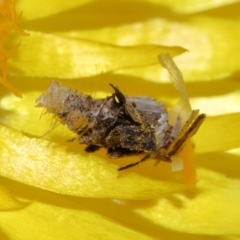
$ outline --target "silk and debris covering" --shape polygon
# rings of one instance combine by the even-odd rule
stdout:
[[[42,107],[46,108],[47,112],[54,114],[62,124],[66,124],[69,129],[77,134],[79,143],[87,145],[85,149],[88,152],[93,152],[102,147],[107,148],[107,156],[114,158],[118,158],[125,155],[134,154],[145,152],[146,154],[140,161],[133,163],[119,169],[122,170],[134,166],[144,161],[150,157],[169,162],[171,162],[173,156],[179,152],[184,144],[198,129],[205,117],[204,113],[199,115],[199,110],[189,111],[190,113],[186,120],[182,119],[180,113],[173,124],[169,124],[169,116],[163,103],[158,103],[154,99],[142,96],[138,97],[131,97],[124,94],[115,85],[109,84],[113,89],[113,94],[103,99],[95,99],[90,96],[62,86],[57,82],[51,82],[47,92],[41,95],[37,100],[37,107]],[[170,75],[175,73],[177,68],[173,67],[171,73],[171,66],[175,66],[171,58],[168,54],[162,54],[159,58],[161,64],[169,70]],[[185,102],[189,101],[182,96],[182,100],[190,108],[190,104]]]

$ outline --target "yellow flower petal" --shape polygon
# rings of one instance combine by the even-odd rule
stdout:
[[[14,69],[14,73],[20,75],[42,77],[67,78],[73,78],[86,77],[98,74],[100,72],[108,72],[118,69],[155,64],[157,61],[156,55],[160,52],[165,52],[167,51],[174,56],[185,51],[182,47],[171,47],[149,45],[132,47],[121,47],[104,44],[97,42],[70,39],[42,33],[30,32],[31,37],[24,39],[15,57],[9,61],[9,65]]]
[[[181,232],[196,234],[219,235],[240,235],[240,230],[239,226],[240,222],[240,190],[239,192],[240,184],[240,179],[236,180],[228,178],[217,172],[204,169],[199,169],[198,172],[199,180],[196,186],[196,190],[192,193],[180,194],[175,194],[166,198],[159,199],[156,205],[142,208],[135,211],[146,218],[150,219],[156,224],[158,224],[168,229]]]
[[[22,208],[26,206],[26,203],[21,202],[14,197],[4,186],[0,185],[0,211],[2,211],[18,209]]]
[[[8,178],[12,179],[34,186],[63,194],[86,197],[107,198],[147,199],[154,198],[173,192],[184,189],[184,185],[168,182],[159,181],[152,179],[130,172],[118,173],[117,166],[107,162],[105,158],[92,153],[88,154],[78,149],[72,149],[68,146],[55,143],[40,139],[28,138],[19,133],[2,126],[0,126],[0,133],[2,137],[0,141],[2,158],[0,160],[0,174]]]
[[[33,20],[46,17],[66,11],[73,9],[92,2],[94,0],[80,0],[82,1],[76,0],[67,1],[61,0],[63,1],[56,0],[52,0],[44,4],[41,0],[30,1],[28,0],[23,0],[19,1],[16,1],[16,5],[18,9],[23,9],[24,12],[23,19],[28,20]]]
[[[200,96],[201,95],[209,95],[205,97],[199,97],[191,98],[191,103],[194,108],[199,109],[204,109],[204,112],[209,116],[215,116],[220,115],[240,112],[240,91],[236,89],[240,89],[240,81],[232,80],[228,79],[230,80],[213,83],[202,85],[196,84],[189,88],[189,92],[193,93],[201,92]]]
[[[240,50],[238,43],[239,36],[238,27],[240,19],[234,20],[230,20],[214,19],[200,16],[200,17],[187,18],[181,22],[167,21],[164,19],[155,19],[142,24],[137,28],[154,29],[154,35],[158,40],[165,45],[178,45],[188,49],[189,53],[183,55],[176,58],[175,61],[182,72],[186,81],[210,81],[222,79],[230,76],[232,72],[237,72],[239,68],[237,62],[240,61],[240,56],[236,53]],[[140,72],[130,69],[123,70],[119,71],[121,74],[142,77],[146,76],[150,81],[159,81],[159,74],[161,79],[166,78],[156,66],[155,68],[151,67],[142,68]],[[155,42],[152,36],[147,40],[153,43]],[[137,38],[134,42],[140,44],[141,40]],[[152,73],[147,73],[150,69]],[[161,35],[160,39],[156,37]],[[216,33],[215,29],[219,29]],[[224,42],[220,40],[224,38]]]
[[[83,239],[94,240],[100,238],[110,240],[115,239],[119,240],[128,239],[135,239],[150,240],[157,239],[145,233],[147,232],[136,229],[132,229],[129,227],[105,216],[91,209],[91,204],[89,204],[87,200],[77,198],[73,199],[67,199],[56,194],[44,191],[38,191],[37,194],[38,201],[35,201],[26,208],[14,211],[1,212],[0,219],[1,230],[0,235],[1,239],[22,239],[26,240],[39,239],[49,240],[56,239],[62,240],[71,239]],[[14,188],[21,188],[23,192],[31,192],[32,190],[23,185],[15,184]]]
[[[225,115],[214,117],[207,117],[207,118],[203,125],[200,129],[196,136],[194,137],[194,141],[196,145],[195,151],[198,153],[202,153],[220,151],[225,151],[231,149],[240,147],[240,113],[234,113],[232,114]]]
[[[177,12],[183,14],[187,14],[197,12],[204,11],[208,10],[222,7],[230,5],[239,2],[239,0],[217,0],[219,1],[213,0],[201,0],[203,1],[195,0],[182,0],[180,5],[178,0],[170,0],[172,1],[166,0],[149,0],[149,1],[162,6],[170,8],[172,11]]]
[[[238,73],[239,67],[238,63],[240,59],[238,52],[240,51],[239,41],[240,35],[238,28],[240,22],[240,18],[232,19],[226,19],[207,17],[200,15],[183,16],[179,22],[174,19],[158,18],[153,18],[149,20],[128,24],[123,24],[118,27],[109,27],[77,31],[63,32],[62,35],[71,37],[87,39],[97,39],[103,42],[125,46],[133,46],[137,44],[162,44],[166,46],[181,46],[188,49],[189,53],[182,55],[175,59],[178,66],[181,70],[186,81],[210,81],[222,79],[228,77],[234,72]],[[158,65],[154,66],[145,66],[140,69],[134,68],[120,69],[117,73],[143,78],[147,78],[147,80],[154,81],[166,80],[166,75],[164,75]]]

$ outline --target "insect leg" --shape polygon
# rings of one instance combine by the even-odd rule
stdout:
[[[145,161],[149,158],[150,158],[151,154],[150,153],[146,155],[142,158],[142,159],[134,163],[132,163],[128,165],[122,167],[117,170],[119,171],[124,170],[135,166]]]

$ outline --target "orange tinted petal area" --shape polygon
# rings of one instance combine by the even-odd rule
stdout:
[[[183,160],[183,178],[185,183],[188,184],[193,184],[195,183],[197,178],[196,171],[196,166],[194,156],[194,151],[193,146],[191,141],[189,139],[185,145],[183,151],[180,152],[178,156]]]
[[[3,44],[3,40],[8,36],[10,32],[14,29],[23,35],[29,35],[17,26],[19,19],[16,12],[14,5],[14,1],[12,0],[7,0],[5,1],[1,1],[0,4],[0,83],[2,84],[15,94],[16,96],[21,97],[21,93],[11,84],[8,82],[6,77],[7,73],[7,61],[12,54],[16,49],[18,46],[7,51],[4,47]]]

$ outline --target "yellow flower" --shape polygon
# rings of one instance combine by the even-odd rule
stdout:
[[[30,33],[29,37],[21,38],[21,44],[9,61],[9,79],[23,95],[22,99],[17,98],[8,92],[5,88],[1,88],[0,110],[0,173],[1,177],[0,200],[0,239],[194,239],[237,239],[240,235],[240,188],[239,169],[240,125],[239,38],[239,16],[240,4],[236,1],[209,1],[203,5],[202,1],[158,1],[95,1],[87,0],[59,1],[55,0],[42,3],[42,1],[18,0],[17,5],[18,11],[23,11],[21,26]],[[108,83],[112,83],[120,88],[124,93],[132,96],[144,95],[156,98],[170,106],[178,99],[178,95],[169,81],[166,73],[157,62],[157,54],[166,51],[170,52],[177,64],[182,71],[193,108],[201,110],[209,116],[193,140],[196,155],[197,181],[194,189],[188,191],[182,180],[182,172],[173,173],[167,163],[154,166],[154,160],[150,160],[130,170],[118,174],[117,167],[138,160],[138,157],[112,160],[106,159],[104,149],[92,154],[85,153],[79,144],[65,142],[73,137],[66,128],[59,126],[44,137],[40,137],[48,131],[52,117],[43,116],[39,121],[40,111],[34,107],[36,98],[46,89],[51,79],[58,80],[64,84],[96,96],[110,94]],[[17,46],[19,39],[15,34],[8,41],[9,46]],[[191,147],[184,152],[185,158],[192,154]]]

